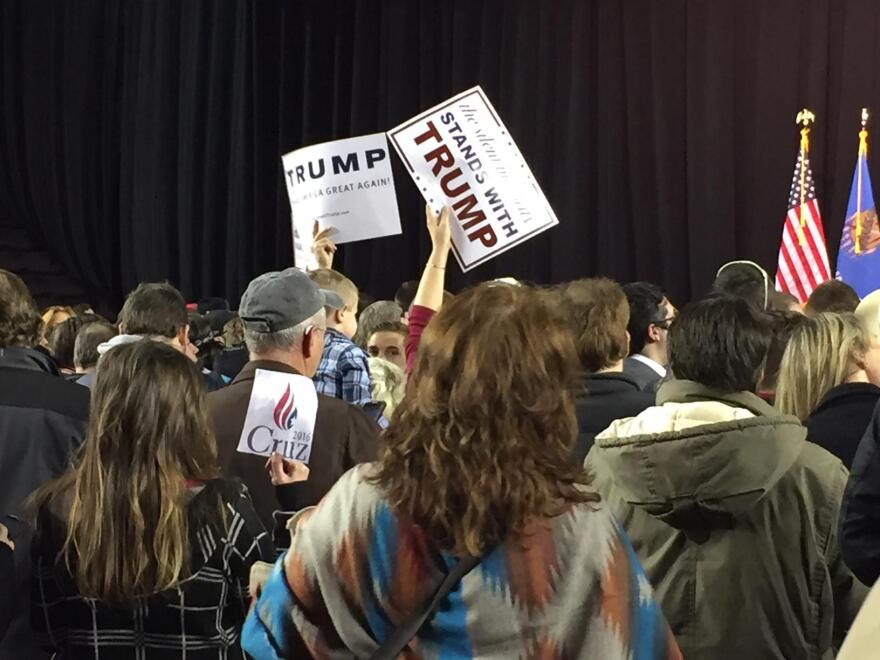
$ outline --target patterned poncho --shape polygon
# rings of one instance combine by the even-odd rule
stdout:
[[[533,523],[524,535],[507,540],[488,553],[448,596],[403,655],[408,658],[594,658],[598,660],[681,659],[681,655],[627,538],[602,504],[573,505],[565,514]],[[290,551],[279,560],[243,630],[242,647],[255,658],[368,658],[406,617],[430,597],[455,558],[435,549],[419,528],[394,515],[380,489],[366,480],[372,468],[364,464],[347,473],[299,526]]]

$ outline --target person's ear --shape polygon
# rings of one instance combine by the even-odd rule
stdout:
[[[176,339],[179,344],[182,348],[186,347],[188,343],[188,339],[189,325],[184,325],[178,332]]]
[[[317,328],[312,327],[304,335],[302,341],[302,349],[303,357],[307,360],[314,356],[317,352],[323,352],[323,346],[317,346],[318,334]]]
[[[313,345],[314,328],[309,328],[303,335],[301,339],[301,349],[304,359],[307,360],[313,355],[312,343]]]
[[[344,322],[347,309],[345,308],[334,310],[334,319],[335,323],[340,324]]]

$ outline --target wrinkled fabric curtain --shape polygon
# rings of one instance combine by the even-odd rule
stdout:
[[[561,221],[559,226],[466,275],[450,269],[450,288],[503,274],[541,283],[602,274],[622,280],[647,279],[664,284],[677,302],[705,291],[718,265],[729,258],[753,258],[774,271],[798,140],[795,115],[805,105],[816,112],[812,159],[832,260],[836,253],[856,150],[859,110],[864,105],[878,110],[880,4],[871,0],[743,0],[732,4],[673,0],[525,1],[293,0],[81,0],[64,3],[41,0],[10,0],[0,3],[0,213],[28,228],[94,297],[116,304],[138,281],[169,279],[190,298],[217,294],[236,300],[252,276],[292,263],[290,215],[280,162],[280,154],[310,143],[381,131],[474,84],[482,85],[517,142]],[[404,235],[342,247],[336,266],[376,296],[389,297],[401,281],[417,277],[428,249],[420,197],[402,167],[394,165]]]

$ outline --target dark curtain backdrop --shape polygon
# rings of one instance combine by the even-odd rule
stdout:
[[[798,141],[794,117],[803,105],[816,111],[812,157],[832,260],[836,254],[856,151],[859,110],[865,104],[880,113],[880,3],[875,0],[699,0],[495,1],[337,0],[149,0],[4,0],[0,5],[0,202],[3,215],[19,220],[97,298],[115,303],[139,281],[169,278],[190,298],[219,293],[236,300],[251,276],[292,263],[291,230],[279,155],[301,145],[384,130],[474,83],[483,86],[514,136],[561,221],[559,226],[467,275],[450,270],[452,288],[501,274],[548,283],[594,274],[662,282],[679,301],[704,291],[720,263],[733,258],[755,258],[773,272]],[[404,231],[403,236],[343,246],[337,266],[376,296],[390,296],[403,279],[417,278],[428,250],[420,198],[402,168],[395,169]]]

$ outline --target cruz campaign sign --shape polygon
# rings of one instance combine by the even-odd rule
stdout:
[[[254,384],[238,448],[238,452],[267,456],[277,452],[286,458],[308,463],[312,446],[318,402],[313,380],[299,375],[257,369]]]
[[[400,221],[386,137],[380,133],[314,145],[295,150],[281,157],[293,218],[294,234],[305,242],[297,244],[300,250],[309,242],[314,221],[318,220],[320,228],[333,227],[332,239],[339,244],[401,233]]]
[[[438,212],[443,205],[450,205],[457,219],[452,228],[453,251],[462,269],[467,271],[559,223],[555,215],[517,147],[481,88],[474,87],[392,129],[388,135],[426,201]]]

